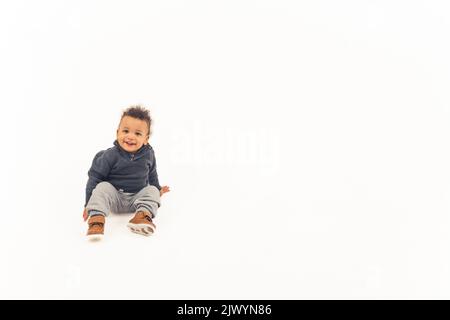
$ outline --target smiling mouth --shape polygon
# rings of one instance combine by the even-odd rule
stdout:
[[[129,143],[124,141],[124,144],[127,146],[131,147],[137,145],[134,143]]]

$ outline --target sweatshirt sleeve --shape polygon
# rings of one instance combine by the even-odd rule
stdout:
[[[97,153],[93,160],[91,167],[88,172],[88,179],[86,187],[86,193],[85,208],[92,194],[92,192],[99,182],[106,181],[108,177],[111,170],[110,160],[108,159],[108,155],[106,151],[101,151]]]
[[[161,190],[161,186],[160,186],[157,172],[156,159],[154,155],[154,153],[150,165],[149,176],[148,180],[149,185],[152,185],[158,188],[158,190]]]

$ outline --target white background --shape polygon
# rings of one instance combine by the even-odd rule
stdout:
[[[449,4],[445,1],[197,1],[1,1],[0,6],[1,210],[0,247],[0,298],[237,299],[287,299],[450,298],[450,119]],[[154,122],[151,143],[156,152],[160,182],[173,190],[165,196],[156,221],[157,233],[149,239],[128,232],[125,225],[131,215],[112,215],[107,222],[104,242],[87,243],[82,215],[88,170],[95,152],[111,147],[122,110],[138,102],[150,108]]]

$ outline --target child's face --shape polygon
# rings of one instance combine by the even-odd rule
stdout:
[[[125,116],[121,121],[118,128],[117,133],[117,140],[120,146],[125,150],[131,153],[135,152],[140,149],[143,145],[148,143],[149,135],[149,129],[146,122],[142,120],[127,116]]]

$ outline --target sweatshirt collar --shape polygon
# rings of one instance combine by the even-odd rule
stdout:
[[[113,144],[117,147],[119,151],[127,156],[127,157],[135,159],[142,156],[144,154],[150,149],[150,145],[148,143],[143,145],[141,148],[134,153],[131,153],[123,149],[120,145],[116,139]]]

